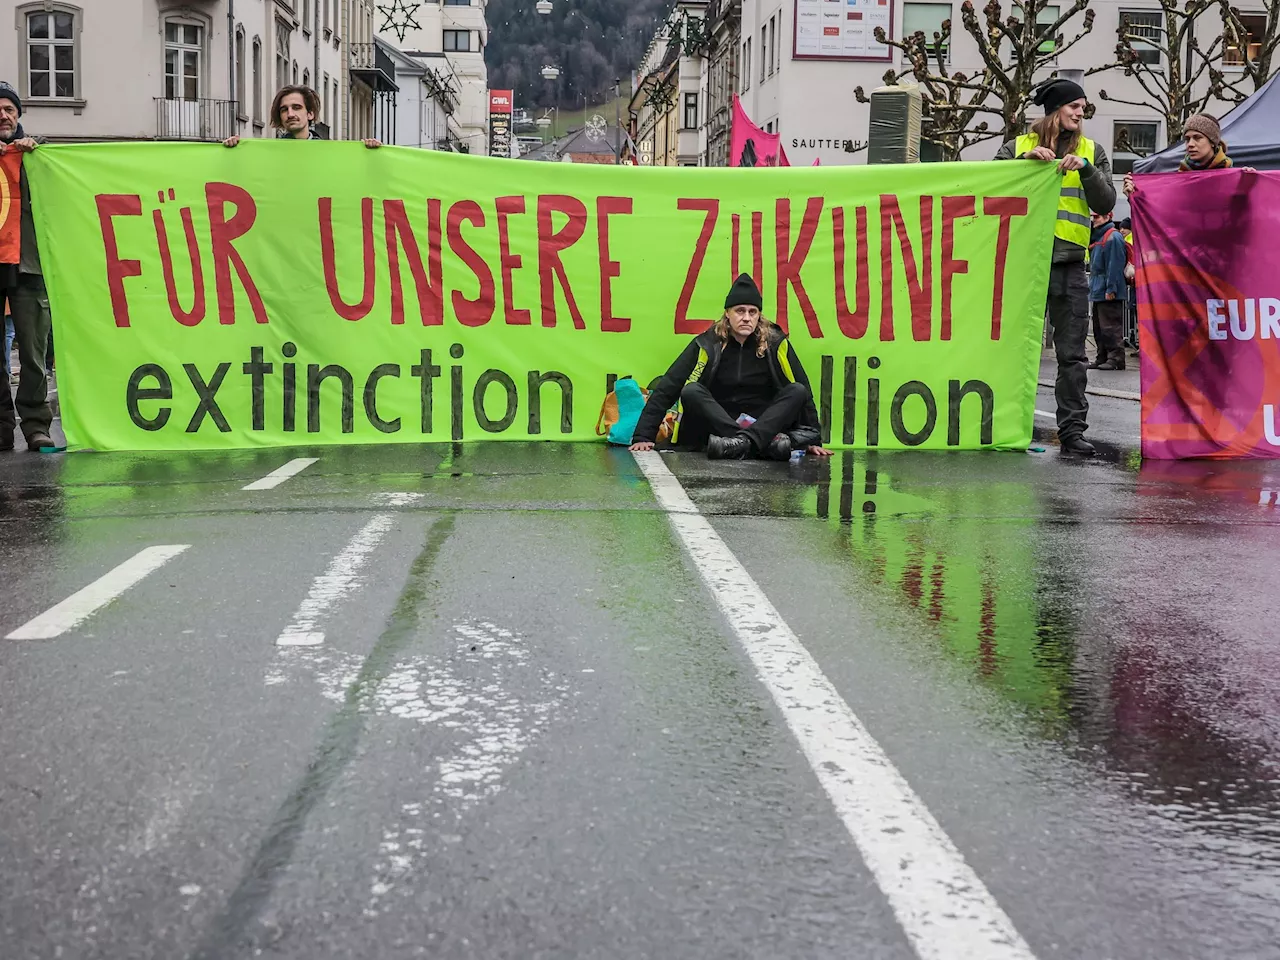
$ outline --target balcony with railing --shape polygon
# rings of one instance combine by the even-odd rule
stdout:
[[[239,132],[236,119],[237,102],[233,100],[155,98],[157,138],[167,140],[221,141]]]
[[[376,43],[351,43],[350,48],[350,72],[368,85],[373,90],[379,92],[393,92],[399,90],[395,80],[395,64],[391,56]]]

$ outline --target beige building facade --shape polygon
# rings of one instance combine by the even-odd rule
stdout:
[[[372,43],[372,3],[362,0],[79,0],[0,0],[0,22],[14,26],[0,42],[0,77],[12,83],[24,99],[26,129],[62,142],[151,139],[218,140],[230,136],[274,136],[267,113],[276,89],[287,83],[308,84],[319,92],[322,105],[317,121],[322,132],[336,139],[371,127],[372,97],[362,98],[358,80],[350,81],[348,28],[353,26]]]

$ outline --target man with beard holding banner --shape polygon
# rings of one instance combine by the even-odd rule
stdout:
[[[0,300],[9,300],[20,357],[20,379],[16,397],[17,412],[29,450],[36,451],[54,446],[49,433],[53,416],[48,400],[46,355],[50,331],[50,314],[37,246],[26,175],[21,156],[37,148],[37,141],[27,135],[19,121],[23,106],[15,88],[0,80],[0,182]],[[14,449],[15,404],[6,387],[0,399],[0,450]]]
[[[664,413],[679,399],[684,410],[672,442],[685,449],[705,449],[710,459],[742,459],[750,457],[787,461],[795,449],[819,456],[831,455],[821,444],[821,428],[808,379],[784,332],[761,315],[762,294],[749,274],[738,276],[725,300],[725,312],[721,319],[689,344],[651,391],[633,435],[632,451],[652,450]]]
[[[1062,452],[1093,457],[1096,448],[1082,436],[1087,429],[1087,358],[1085,345],[1089,322],[1089,289],[1084,265],[1091,235],[1090,210],[1106,216],[1112,212],[1116,197],[1109,160],[1103,147],[1083,135],[1082,124],[1087,103],[1084,90],[1074,81],[1058,76],[1039,86],[1032,102],[1045,108],[1045,116],[1034,124],[1028,134],[1006,142],[996,154],[996,160],[1029,159],[1055,164],[1063,177],[1056,222],[1047,303],[1058,367],[1055,388],[1057,404],[1056,419]]]

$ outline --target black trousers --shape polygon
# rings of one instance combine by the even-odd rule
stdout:
[[[48,434],[51,427],[52,411],[48,399],[48,384],[46,374],[46,354],[50,329],[50,310],[43,277],[35,274],[18,274],[16,284],[7,288],[0,286],[0,302],[7,298],[13,319],[20,360],[20,380],[15,399],[10,393],[8,383],[0,394],[0,435],[11,438],[15,427],[15,405],[23,434],[28,438],[36,434]],[[10,276],[17,271],[8,271]]]
[[[1055,391],[1057,405],[1056,416],[1059,437],[1063,439],[1082,435],[1087,428],[1088,403],[1086,397],[1087,375],[1086,339],[1089,326],[1088,284],[1083,261],[1071,263],[1053,264],[1050,273],[1047,306],[1050,321],[1052,325],[1057,367]]]
[[[1099,363],[1109,361],[1119,368],[1125,367],[1124,340],[1124,300],[1112,300],[1110,301],[1098,301],[1091,304],[1093,312],[1093,333],[1095,338],[1097,359]]]
[[[681,392],[681,400],[686,417],[692,415],[709,434],[723,437],[744,436],[751,442],[754,452],[758,454],[765,450],[776,434],[786,432],[796,423],[805,406],[811,399],[811,390],[802,383],[790,383],[783,387],[751,426],[744,429],[736,422],[736,412],[730,413],[715,399],[708,388],[696,381],[685,385]]]

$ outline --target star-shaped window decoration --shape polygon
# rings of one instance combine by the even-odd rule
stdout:
[[[403,43],[406,33],[411,29],[421,29],[421,25],[416,20],[414,15],[423,4],[420,2],[406,2],[406,0],[392,0],[391,4],[378,4],[377,8],[384,16],[384,20],[380,30],[385,31],[389,30],[394,32],[399,40]]]

